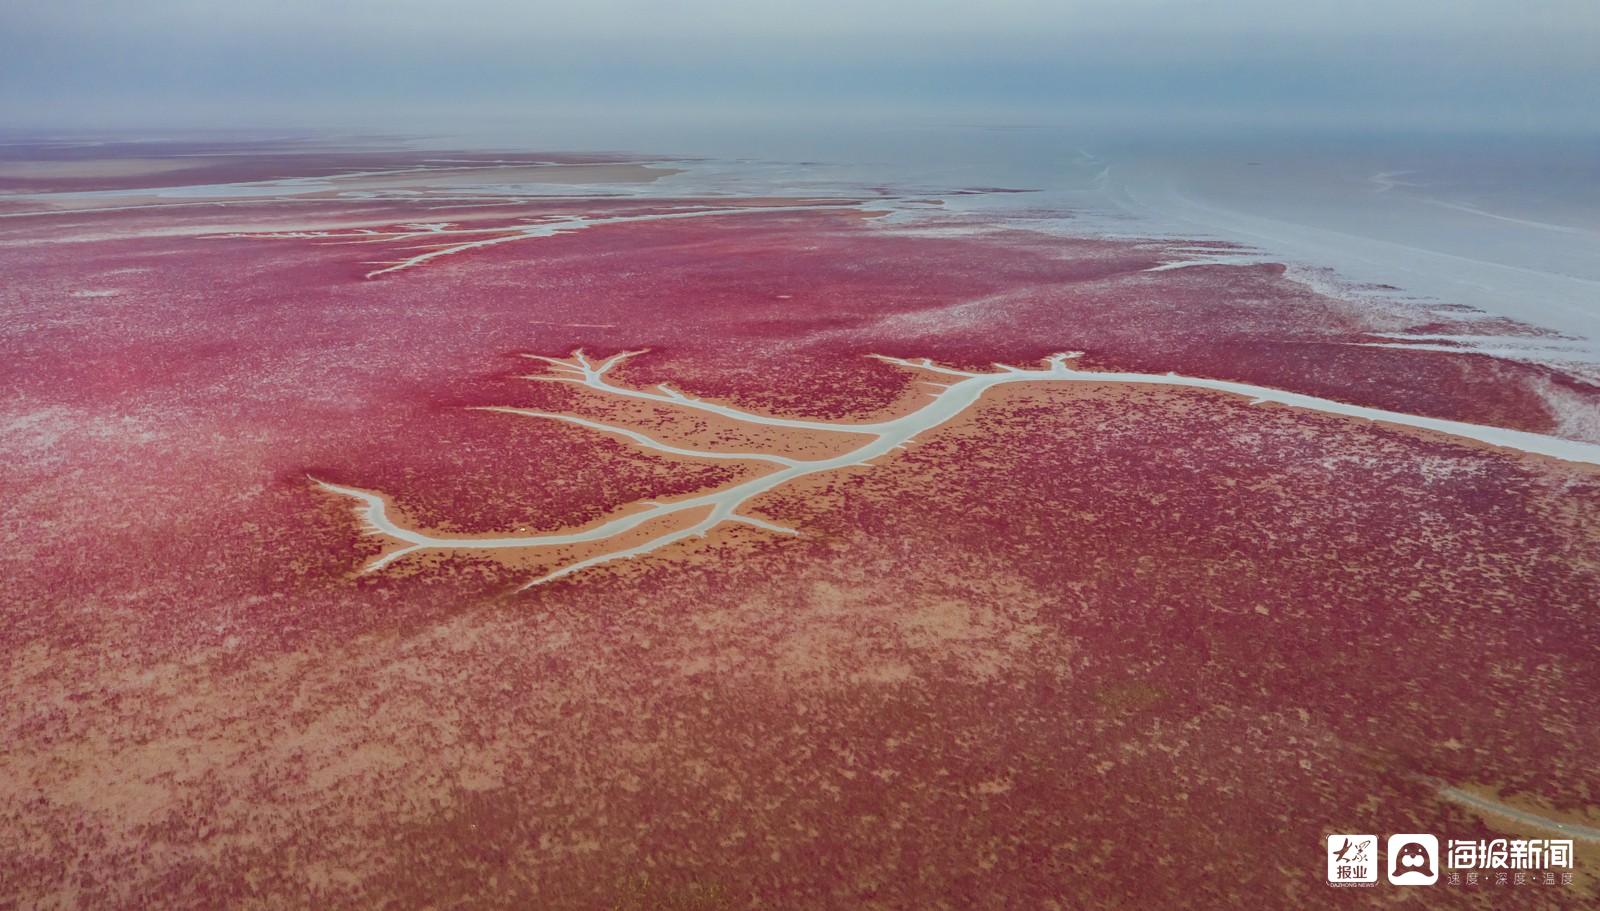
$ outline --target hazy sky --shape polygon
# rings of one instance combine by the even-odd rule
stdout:
[[[549,113],[592,117],[681,116],[745,119],[798,117],[947,119],[996,122],[1233,123],[1600,129],[1600,0],[987,0],[819,0],[780,4],[753,0],[574,0],[564,3],[500,0],[234,0],[5,0],[0,5],[0,126],[325,125],[399,129],[452,121]]]

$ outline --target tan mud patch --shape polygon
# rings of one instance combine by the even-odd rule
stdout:
[[[860,433],[775,427],[580,388],[575,391],[570,406],[559,412],[636,431],[666,444],[681,448],[703,449],[718,453],[748,453],[753,456],[774,455],[800,460],[823,460],[842,455],[870,442],[873,437]],[[547,425],[610,438],[654,455],[660,454],[616,434],[548,418],[519,414],[505,414],[505,419],[542,422]]]

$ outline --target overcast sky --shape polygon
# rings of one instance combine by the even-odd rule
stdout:
[[[634,116],[899,118],[1007,122],[1231,123],[1600,129],[1600,0],[963,0],[812,0],[800,4],[746,0],[531,0],[140,0],[3,0],[0,4],[0,117],[7,126],[349,126],[394,130],[464,119],[554,114],[625,118]]]

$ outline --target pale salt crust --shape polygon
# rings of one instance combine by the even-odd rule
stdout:
[[[829,196],[872,212],[878,224],[902,234],[953,237],[1016,230],[1161,243],[1168,260],[1148,270],[1156,273],[1208,265],[1233,266],[1288,260],[1288,277],[1319,294],[1363,306],[1378,329],[1399,329],[1441,316],[1464,323],[1484,313],[1432,314],[1430,300],[1416,293],[1444,274],[1451,282],[1475,282],[1519,302],[1496,311],[1556,331],[1600,323],[1600,282],[1459,257],[1252,215],[1200,200],[1178,187],[1176,175],[1142,172],[1080,150],[1071,165],[1077,172],[1045,193],[1019,194],[917,186],[890,192],[868,168],[750,161],[632,162],[625,165],[534,165],[523,162],[464,165],[436,162],[416,167],[342,173],[331,176],[169,188],[143,192],[137,204],[78,211],[107,211],[163,205],[158,199],[204,198],[215,204],[276,197],[275,201],[317,202],[304,194],[331,194],[332,198],[498,204],[547,199],[707,197],[732,194]],[[1600,343],[1582,332],[1511,337],[1497,334],[1420,337],[1397,330],[1370,344],[1424,351],[1470,352],[1553,367],[1585,380],[1600,378]],[[440,237],[441,245],[403,260],[377,263],[369,278],[407,269],[454,253],[608,224],[753,213],[778,208],[741,206],[632,216],[570,217],[535,224],[493,228],[459,228],[449,223],[413,226],[440,235],[478,235],[472,239]],[[306,226],[297,230],[149,228],[151,234],[209,234],[361,240],[404,239],[424,234]],[[1594,440],[1595,409],[1546,385],[1540,388],[1565,431]],[[574,184],[555,196],[539,185],[563,172],[588,174],[621,167],[652,172],[645,182]],[[1418,200],[1524,229],[1585,236],[1588,230],[1514,217],[1444,200]],[[1406,172],[1390,171],[1368,178],[1376,194],[1413,193],[1417,185]],[[133,198],[129,191],[37,194],[40,199]],[[1210,238],[1248,244],[1231,250],[1184,242]],[[1353,275],[1404,286],[1400,289],[1375,287],[1346,280]],[[800,204],[784,207],[792,211],[826,207]],[[90,234],[60,239],[98,239]]]

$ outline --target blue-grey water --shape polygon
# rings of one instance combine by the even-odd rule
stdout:
[[[1600,364],[1600,137],[1561,134],[1363,133],[1304,130],[1110,131],[1025,125],[801,125],[720,126],[663,120],[657,123],[511,125],[476,131],[465,142],[554,149],[608,149],[705,158],[738,165],[719,169],[710,162],[656,188],[659,193],[695,190],[813,192],[874,185],[935,191],[961,187],[1012,187],[1036,193],[952,198],[949,204],[1026,215],[1034,227],[1075,232],[1224,239],[1249,247],[1260,258],[1284,261],[1337,283],[1392,286],[1419,306],[1456,305],[1515,320],[1561,336],[1529,346],[1557,359]],[[432,140],[445,144],[464,140],[453,135]]]

